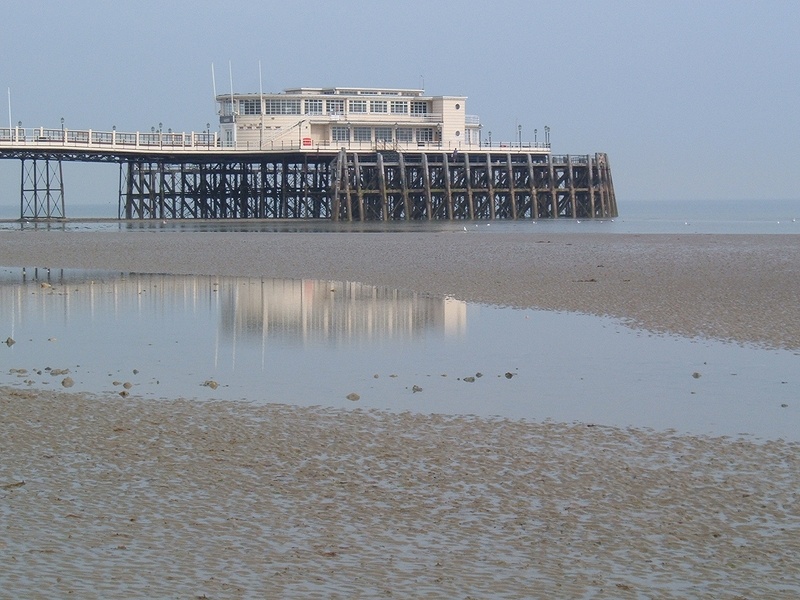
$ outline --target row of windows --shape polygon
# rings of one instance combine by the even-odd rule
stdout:
[[[408,114],[419,116],[428,114],[429,104],[424,101],[396,101],[351,99],[347,105],[350,113]],[[301,99],[282,98],[264,99],[264,114],[271,115],[301,115]],[[239,113],[245,115],[260,115],[260,99],[241,99],[239,103]],[[345,115],[345,99],[327,99],[324,103],[327,114],[332,115]],[[323,115],[323,110],[323,99],[306,99],[304,108],[307,115]],[[227,107],[231,106],[228,101]]]
[[[369,142],[373,141],[380,142],[390,142],[394,141],[401,142],[413,142],[415,132],[417,142],[430,142],[434,141],[434,130],[431,128],[403,128],[381,127],[369,128],[371,127],[352,127],[352,138],[354,142]],[[351,128],[344,126],[335,126],[331,128],[333,142],[350,142]]]

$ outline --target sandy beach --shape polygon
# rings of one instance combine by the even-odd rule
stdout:
[[[0,393],[0,597],[179,598],[363,598],[386,597],[479,598],[792,598],[800,597],[800,445],[789,442],[691,436],[673,432],[602,427],[589,423],[534,422],[233,403],[162,402],[4,388]],[[791,235],[661,235],[418,233],[352,233],[34,232],[4,231],[0,233],[0,266],[100,269],[143,273],[204,274],[347,280],[491,304],[610,315],[647,329],[792,350],[800,349],[800,240]]]

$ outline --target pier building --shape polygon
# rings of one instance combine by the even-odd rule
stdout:
[[[291,148],[346,148],[356,150],[392,149],[415,150],[468,148],[482,146],[480,117],[466,114],[466,96],[425,96],[422,89],[352,88],[330,88],[292,88],[276,94],[237,94],[217,96],[221,142],[223,146],[258,149]]]

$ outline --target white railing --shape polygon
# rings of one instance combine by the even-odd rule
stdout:
[[[219,147],[219,137],[217,132],[183,132],[179,133],[158,131],[144,132],[120,132],[113,129],[109,131],[59,129],[15,127],[11,128],[0,128],[0,147],[17,148],[21,147],[87,149],[117,149],[152,150],[157,149],[176,150],[207,150]]]
[[[355,151],[394,151],[411,152],[427,150],[434,151],[532,152],[550,153],[550,142],[482,142],[394,141],[340,141],[318,140],[302,136],[297,129],[287,136],[288,130],[271,139],[230,142],[222,140],[217,132],[185,132],[177,133],[169,131],[134,132],[59,129],[42,128],[0,127],[0,150],[8,150],[30,148],[41,150],[111,151],[170,152],[219,152],[338,151],[342,148]]]

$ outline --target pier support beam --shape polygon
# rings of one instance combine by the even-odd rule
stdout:
[[[65,219],[64,190],[62,160],[47,158],[22,158],[21,163],[20,219]]]
[[[130,160],[120,183],[120,216],[130,219],[263,219],[320,219],[355,221],[571,218],[606,218],[616,216],[616,205],[607,157],[603,154],[591,156],[555,156],[543,153],[493,153],[399,152],[393,151],[349,153],[343,150],[336,155],[302,154],[220,158],[176,164],[153,158]],[[52,190],[52,183],[34,187],[33,199],[27,202],[33,215],[39,209],[52,217],[58,204],[39,189]]]

